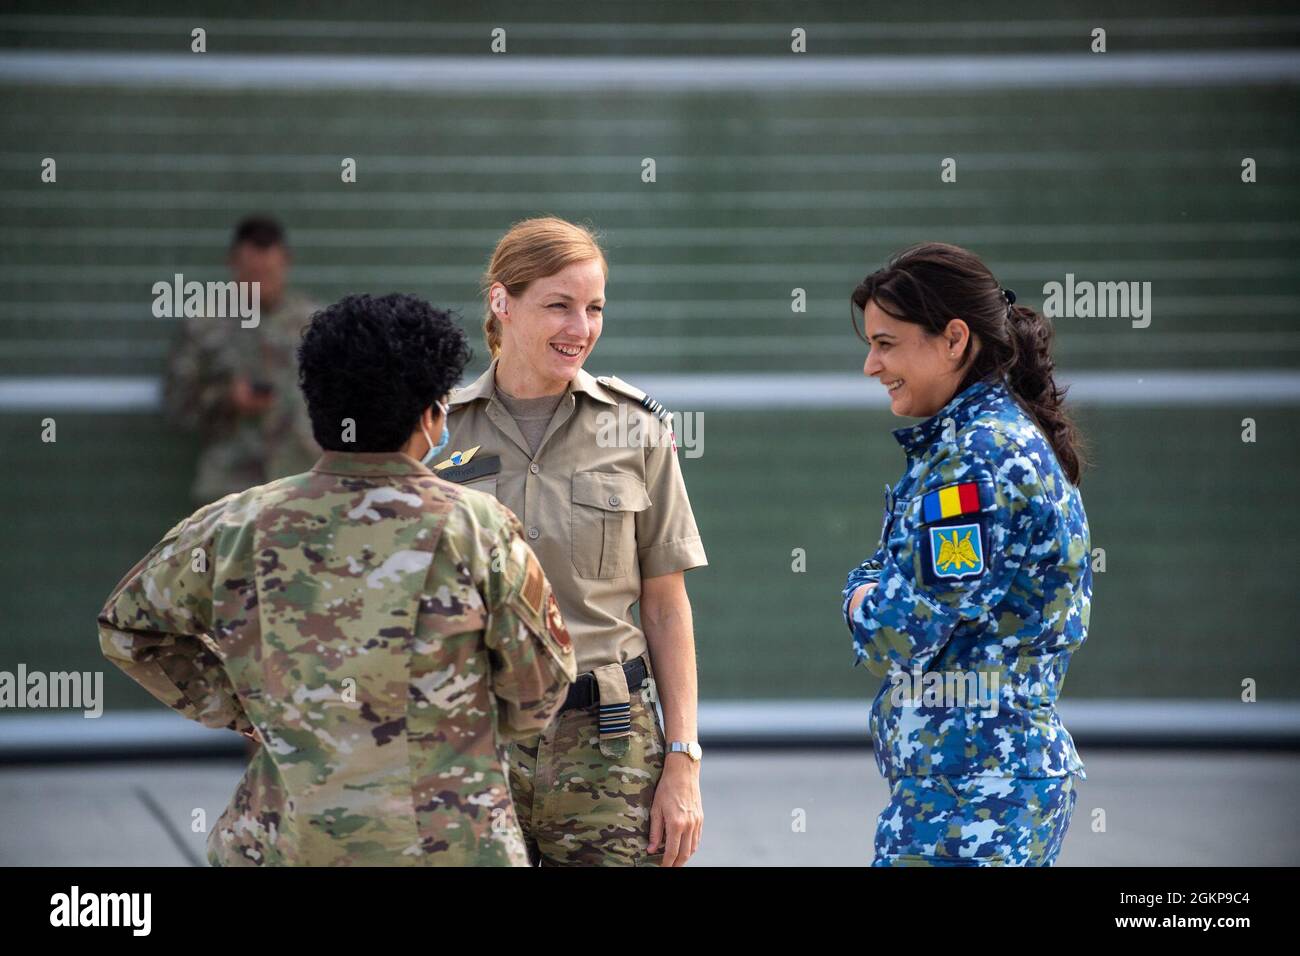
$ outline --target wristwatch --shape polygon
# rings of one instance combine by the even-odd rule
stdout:
[[[684,753],[693,761],[698,763],[702,757],[702,750],[698,742],[692,741],[686,742],[674,741],[669,744],[668,753]]]

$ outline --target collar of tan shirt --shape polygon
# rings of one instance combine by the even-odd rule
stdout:
[[[495,392],[495,372],[500,359],[494,357],[489,366],[475,381],[461,389],[454,390],[449,402],[452,406],[465,404],[478,399],[491,399]],[[611,405],[618,405],[618,400],[610,395],[597,380],[583,369],[579,369],[568,390],[572,392],[582,392],[601,402]]]

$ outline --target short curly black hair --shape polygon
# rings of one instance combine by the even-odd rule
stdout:
[[[299,383],[306,400],[315,439],[324,450],[352,452],[394,452],[409,440],[423,411],[444,398],[459,381],[472,354],[455,313],[438,309],[416,296],[391,293],[384,296],[350,295],[314,314],[298,349]],[[355,423],[350,441],[342,440],[347,419]]]

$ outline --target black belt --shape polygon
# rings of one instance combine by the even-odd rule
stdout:
[[[595,675],[589,672],[580,675],[570,687],[561,712],[577,708],[585,709],[593,706],[600,700]],[[630,692],[638,692],[648,673],[643,657],[637,657],[623,664],[624,675]]]

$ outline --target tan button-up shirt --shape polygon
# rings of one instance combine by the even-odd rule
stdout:
[[[452,393],[448,418],[451,442],[435,467],[439,476],[494,495],[521,519],[526,539],[542,564],[576,648],[578,673],[640,656],[647,648],[644,632],[633,622],[632,607],[640,598],[641,580],[708,564],[667,427],[634,400],[580,370],[555,411],[535,456],[514,420],[495,395],[496,359],[477,381]]]

